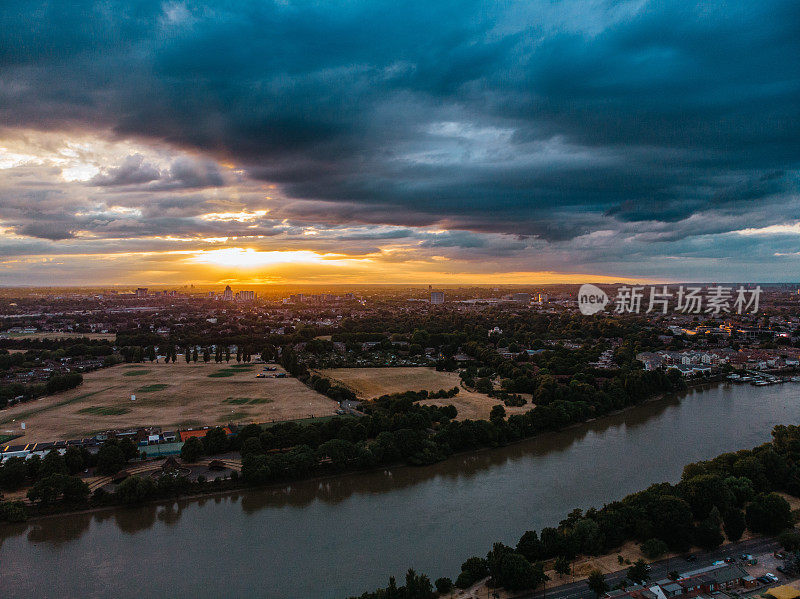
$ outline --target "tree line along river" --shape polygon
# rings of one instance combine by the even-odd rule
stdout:
[[[432,577],[457,575],[461,563],[471,555],[484,555],[496,540],[514,545],[525,530],[555,525],[572,509],[599,506],[659,481],[678,481],[684,464],[766,442],[774,425],[797,423],[800,418],[800,383],[767,387],[721,384],[652,402],[557,433],[551,433],[504,448],[461,455],[428,467],[403,467],[196,499],[50,518],[19,525],[0,525],[0,588],[6,596],[128,597],[159,596],[201,597],[340,598],[384,585],[390,574],[401,578],[409,566]]]

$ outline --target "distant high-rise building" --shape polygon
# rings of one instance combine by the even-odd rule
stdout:
[[[445,300],[445,296],[443,291],[430,291],[430,304],[443,304]]]
[[[528,293],[514,293],[511,297],[512,301],[520,302],[528,304],[531,300],[531,295]]]
[[[543,293],[539,293],[538,296],[538,302],[541,304],[547,303],[549,298],[548,294]]]
[[[148,288],[141,288],[141,287],[136,289],[136,297],[147,297],[148,293]]]
[[[231,288],[228,284],[225,289],[222,296],[222,299],[226,301],[232,301],[233,299],[233,293]]]
[[[244,290],[236,293],[236,301],[254,301],[256,296],[254,291],[248,291]]]

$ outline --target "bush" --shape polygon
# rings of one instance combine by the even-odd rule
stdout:
[[[62,375],[54,375],[49,378],[46,384],[46,392],[50,394],[71,389],[80,385],[83,381],[82,375],[78,373],[69,373]]]
[[[527,404],[527,400],[521,396],[516,394],[512,394],[503,400],[505,405],[511,407],[519,407],[523,406]]]
[[[0,503],[0,521],[4,521],[12,523],[22,522],[27,519],[27,515],[24,503],[20,501],[5,501]]]
[[[438,593],[443,594],[449,593],[453,588],[453,583],[451,579],[446,577],[442,577],[435,581],[435,587]]]

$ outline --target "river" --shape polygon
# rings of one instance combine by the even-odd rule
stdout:
[[[800,383],[767,387],[721,384],[649,403],[618,414],[501,449],[460,456],[429,467],[395,469],[206,498],[45,519],[26,524],[0,526],[0,591],[9,598],[54,595],[65,597],[202,597],[339,598],[384,585],[390,574],[401,579],[409,566],[432,577],[457,576],[461,562],[472,554],[484,555],[495,540],[514,545],[523,531],[557,524],[572,509],[601,505],[660,481],[678,481],[684,464],[768,441],[774,424],[800,422]]]

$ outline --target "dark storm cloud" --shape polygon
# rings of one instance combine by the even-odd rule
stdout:
[[[30,223],[23,225],[13,227],[16,233],[26,236],[33,237],[55,241],[67,239],[74,237],[74,231],[68,229],[66,225],[56,222],[44,222],[40,223]]]
[[[9,127],[111,129],[118,136],[162,141],[240,164],[253,178],[277,184],[292,203],[283,209],[298,217],[313,215],[332,223],[386,223],[409,227],[433,224],[482,232],[501,232],[565,242],[599,229],[624,229],[628,223],[682,223],[680,237],[702,229],[691,217],[719,210],[729,215],[727,231],[745,226],[765,206],[797,203],[797,173],[800,156],[800,4],[792,0],[692,3],[681,0],[646,3],[521,3],[459,2],[350,2],[346,3],[190,2],[66,3],[7,1],[0,8],[0,116]],[[93,185],[167,191],[221,186],[224,178],[211,163],[184,160],[161,170],[134,156],[96,176]],[[52,225],[49,240],[73,230]]]
[[[216,164],[211,161],[198,161],[185,158],[179,158],[172,163],[169,168],[162,170],[151,164],[147,163],[142,155],[134,154],[125,158],[119,166],[107,168],[90,180],[90,184],[103,187],[123,187],[128,188],[137,187],[143,191],[159,191],[218,187],[223,186],[225,182]]]
[[[160,177],[160,173],[159,169],[152,165],[145,162],[144,157],[138,154],[134,154],[125,158],[121,165],[108,168],[91,179],[91,183],[98,186],[120,186],[139,185],[152,182]]]

